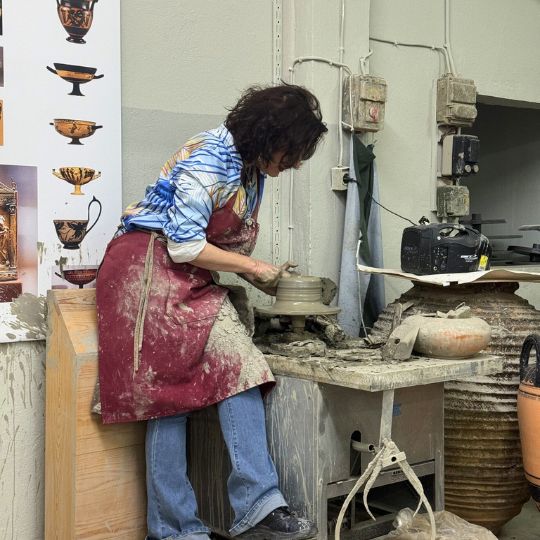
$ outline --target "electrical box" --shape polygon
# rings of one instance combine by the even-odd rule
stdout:
[[[437,80],[437,122],[441,124],[467,127],[472,126],[477,115],[476,102],[476,88],[474,80],[458,78],[450,74],[447,74]]]
[[[343,87],[343,112],[342,117],[344,127],[352,128],[356,131],[362,132],[367,131],[373,132],[378,131],[383,128],[385,109],[385,105],[387,94],[387,86],[386,81],[382,78],[369,75],[354,75],[345,79]]]
[[[463,177],[478,173],[479,169],[478,161],[479,153],[479,141],[478,137],[471,135],[455,135],[448,135],[443,138],[442,144],[441,175],[447,177]]]
[[[437,217],[446,219],[449,218],[458,218],[469,214],[469,201],[470,203],[469,191],[466,186],[458,185],[449,185],[447,186],[441,186],[437,188]]]
[[[347,191],[347,184],[344,180],[349,171],[349,167],[341,166],[336,166],[331,169],[331,189],[334,191]]]

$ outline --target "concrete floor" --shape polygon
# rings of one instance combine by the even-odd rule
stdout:
[[[499,536],[498,535],[499,540],[540,540],[540,513],[531,499],[523,508],[521,513],[504,526]]]

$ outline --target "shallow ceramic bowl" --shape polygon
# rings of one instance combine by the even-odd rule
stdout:
[[[80,186],[84,185],[91,181],[99,178],[101,174],[100,172],[88,167],[61,167],[57,170],[53,169],[52,174],[58,178],[67,182],[75,186],[75,190],[71,193],[74,195],[83,195],[83,193]]]
[[[97,68],[83,66],[58,63],[54,63],[56,74],[62,78],[70,82],[77,82],[82,83],[87,82],[93,79],[97,70]]]
[[[91,136],[100,126],[96,126],[96,122],[82,120],[70,119],[54,119],[54,126],[57,132],[66,137],[83,138]]]
[[[59,134],[72,139],[69,144],[80,144],[79,139],[88,137],[94,134],[96,130],[101,128],[104,126],[97,126],[95,122],[75,119],[54,119],[54,123],[51,123]]]
[[[74,285],[81,287],[95,280],[97,274],[98,266],[65,266],[60,270],[61,275],[65,280]]]

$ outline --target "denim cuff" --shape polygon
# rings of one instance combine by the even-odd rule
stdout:
[[[279,507],[289,507],[282,494],[277,488],[273,488],[264,495],[257,501],[239,522],[233,525],[229,532],[233,537],[239,535],[257,524],[275,509]]]
[[[211,530],[207,529],[204,531],[191,531],[185,534],[177,536],[169,536],[163,540],[210,540],[209,534]],[[146,536],[144,540],[152,540],[150,537]]]

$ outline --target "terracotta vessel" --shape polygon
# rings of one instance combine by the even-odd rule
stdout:
[[[60,273],[55,274],[72,284],[77,285],[81,289],[85,285],[94,281],[97,275],[98,266],[65,266],[60,269]]]
[[[104,77],[104,74],[95,75],[97,68],[88,67],[84,66],[54,63],[54,69],[48,66],[45,67],[51,72],[57,75],[68,82],[72,83],[72,91],[67,95],[84,96],[80,90],[80,85],[91,81],[95,79],[99,79]]]
[[[102,210],[102,206],[99,200],[95,197],[93,197],[88,206],[88,219],[84,220],[75,220],[67,219],[53,220],[58,238],[62,242],[64,249],[79,249],[80,244],[95,225],[99,219]],[[88,227],[91,206],[95,201],[99,206],[99,211],[96,218],[90,227]]]
[[[467,358],[476,354],[488,346],[491,336],[491,327],[483,320],[477,317],[461,318],[449,318],[419,317],[421,321],[420,329],[415,342],[414,350],[426,356],[436,358]]]
[[[523,339],[540,327],[540,312],[515,293],[519,286],[516,282],[482,283],[444,287],[416,284],[399,299],[399,303],[414,302],[414,306],[404,312],[403,316],[451,310],[463,302],[471,308],[472,314],[485,320],[492,328],[491,342],[484,352],[504,358],[503,369],[499,374],[477,377],[445,383],[445,509],[471,522],[488,528],[496,534],[505,523],[520,512],[522,506],[529,498],[528,488],[523,471],[517,412],[517,392],[519,384],[519,361]],[[394,317],[394,307],[391,303],[381,314],[372,332],[379,337],[386,336]]]
[[[525,476],[529,484],[529,490],[540,512],[540,335],[533,334],[526,337],[524,342],[520,362],[520,382],[517,400],[519,426]],[[533,347],[535,351],[535,362],[534,366],[529,366],[529,357]]]
[[[58,178],[67,182],[75,186],[72,195],[84,195],[81,189],[81,186],[101,177],[101,173],[91,168],[83,167],[61,167],[57,170],[53,169],[52,174]]]
[[[94,4],[99,0],[57,0],[57,10],[60,21],[69,36],[66,40],[73,43],[84,44],[85,42],[84,37],[87,33],[92,25]]]
[[[93,135],[96,130],[101,128],[104,126],[98,126],[93,122],[84,120],[68,119],[54,119],[54,123],[50,123],[50,125],[54,125],[56,131],[60,134],[72,140],[67,144],[74,144],[81,145],[80,139]]]

